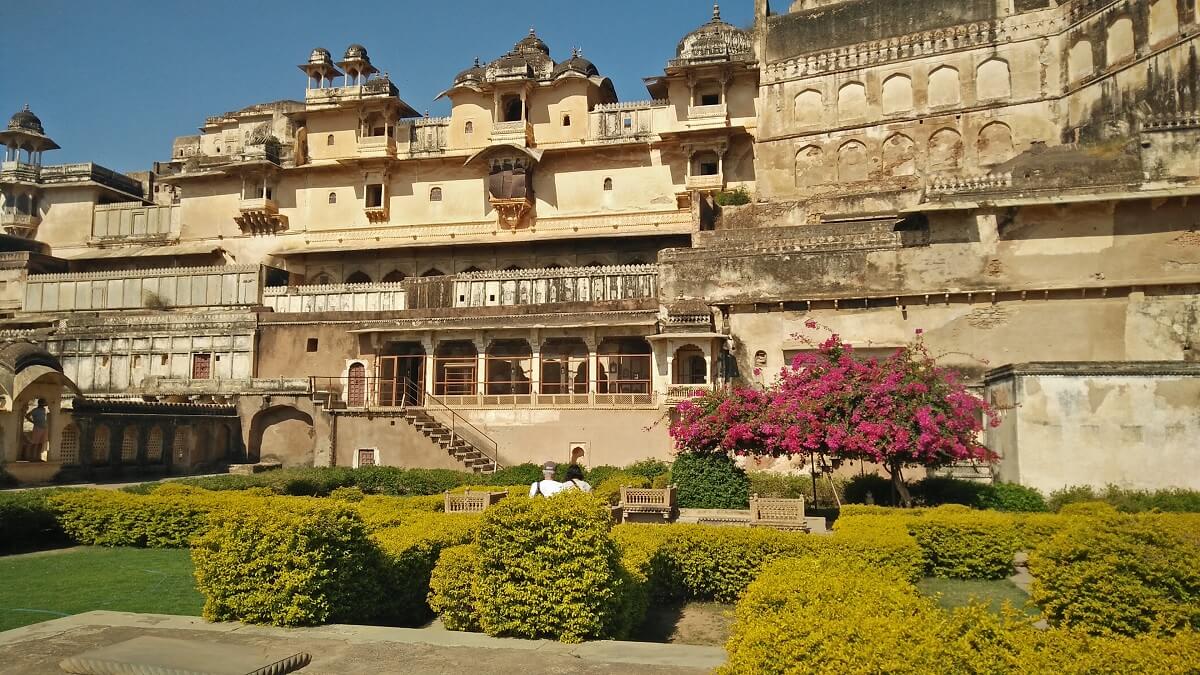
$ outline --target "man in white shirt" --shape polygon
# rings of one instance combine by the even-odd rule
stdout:
[[[532,484],[531,485],[529,496],[534,497],[540,495],[546,497],[552,496],[563,490],[563,484],[554,479],[554,475],[557,465],[553,462],[547,462],[542,466],[543,479]]]

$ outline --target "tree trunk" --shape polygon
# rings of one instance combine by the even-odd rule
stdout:
[[[893,487],[895,492],[898,496],[903,507],[908,508],[912,506],[912,496],[903,478],[901,465],[887,465],[887,469],[892,479]]]

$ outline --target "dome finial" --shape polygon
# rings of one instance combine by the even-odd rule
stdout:
[[[481,64],[480,59],[477,55],[474,59],[474,66],[478,68]]]
[[[719,2],[714,2],[713,9],[713,22],[721,21],[721,17],[720,13]]]
[[[529,30],[529,35],[532,36],[536,36],[535,28],[532,25]]]
[[[28,103],[25,103],[23,107],[23,111],[28,112],[30,111],[30,107]]]

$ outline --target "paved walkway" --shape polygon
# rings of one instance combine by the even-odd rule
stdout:
[[[195,617],[96,611],[0,632],[0,673],[62,675],[57,665],[63,658],[144,635],[208,642],[217,650],[221,643],[304,651],[313,655],[312,663],[301,671],[304,675],[326,674],[425,673],[455,675],[466,673],[528,675],[532,673],[605,673],[690,674],[710,671],[725,661],[725,651],[718,647],[609,641],[567,645],[554,642],[506,639],[429,628],[416,629],[339,625],[297,629],[251,626],[235,623],[207,623]]]

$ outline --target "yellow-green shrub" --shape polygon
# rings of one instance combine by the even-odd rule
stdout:
[[[910,517],[922,515],[926,510],[922,508],[902,508],[873,505],[849,504],[843,504],[839,510],[839,519],[851,516],[893,516]]]
[[[1064,506],[1059,510],[1059,514],[1067,516],[1108,517],[1106,518],[1116,517],[1120,515],[1116,508],[1106,502],[1098,501],[1071,503]]]
[[[385,590],[378,612],[390,623],[417,624],[429,618],[431,611],[427,601],[430,591],[430,576],[443,549],[471,542],[479,522],[479,516],[463,514],[421,514],[406,525],[380,530],[371,537],[383,553],[383,571],[379,580]]]
[[[1014,525],[1018,533],[1021,548],[1027,551],[1035,549],[1047,541],[1071,523],[1072,517],[1059,514],[1045,513],[1017,513],[1012,515]]]
[[[1004,578],[1012,572],[1012,563],[1019,544],[1019,537],[1011,517],[997,512],[973,511],[967,508],[950,505],[940,507],[908,522],[908,528],[922,550],[926,564],[926,573],[937,577],[987,579]]]
[[[381,590],[379,582],[382,559],[359,515],[346,504],[330,500],[296,504],[273,500],[271,508],[248,506],[218,510],[212,513],[212,528],[196,539],[191,552],[198,588],[205,597],[203,616],[210,621],[230,620],[284,626],[312,625],[330,622],[360,622],[377,614]]]
[[[196,488],[167,485],[158,489],[166,491],[148,495],[138,495],[112,490],[83,490],[58,493],[48,500],[66,534],[80,544],[100,546],[125,546],[159,548],[177,548],[187,546],[190,538],[207,529],[210,513],[221,508],[222,500],[212,499],[206,491],[190,492]],[[234,497],[239,501],[254,498]]]
[[[646,488],[651,486],[651,479],[638,475],[622,472],[617,472],[612,474],[597,485],[593,486],[593,494],[610,505],[617,505],[620,501],[620,491],[623,486],[627,487]]]
[[[887,525],[876,528],[865,527],[827,537],[766,529],[725,528],[696,525],[674,525],[667,527],[645,524],[624,524],[613,528],[613,535],[620,545],[626,566],[648,580],[651,595],[660,599],[683,598],[728,601],[736,600],[757,575],[764,564],[782,557],[822,556],[860,561],[868,565],[889,567],[906,579],[920,579],[923,563],[921,550],[904,528]]]
[[[430,577],[428,601],[429,606],[440,618],[446,629],[457,631],[479,631],[479,620],[473,589],[474,579],[478,573],[479,561],[478,548],[472,543],[443,548]]]
[[[630,583],[619,566],[617,547],[609,534],[612,519],[606,506],[591,494],[573,491],[545,499],[506,499],[485,512],[477,539],[480,560],[473,593],[477,601],[480,626],[488,635],[556,639],[565,642],[620,636],[629,628],[623,584]]]
[[[922,645],[935,639],[929,628],[938,618],[936,605],[917,594],[913,586],[892,568],[876,567],[842,558],[824,559],[818,555],[799,559],[780,559],[769,564],[748,587],[735,612],[735,624],[726,647],[729,657],[722,673],[892,673],[943,672],[931,663],[914,662],[914,656],[929,650]]]
[[[1169,634],[1200,626],[1200,548],[1194,540],[1176,533],[1174,528],[1186,526],[1150,515],[1107,518],[1079,518],[1030,555],[1030,570],[1035,579],[1031,595],[1051,624],[1075,627],[1094,634]]]

